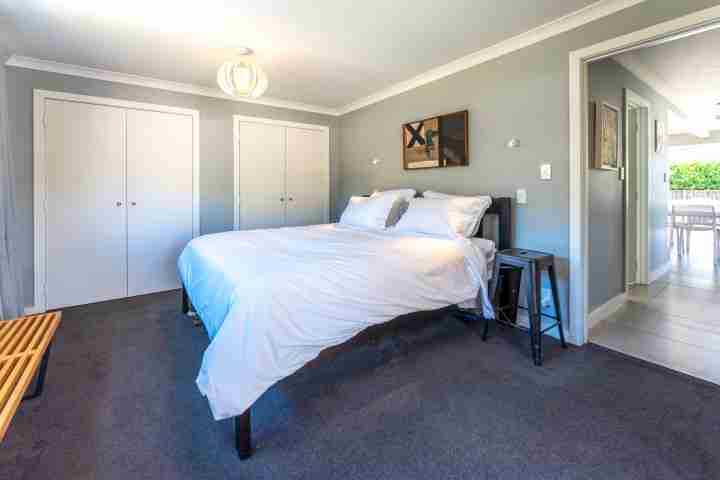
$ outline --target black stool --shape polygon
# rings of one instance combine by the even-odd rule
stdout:
[[[542,343],[542,335],[549,330],[557,326],[562,347],[567,348],[565,340],[561,318],[561,313],[553,255],[543,252],[513,248],[497,252],[496,257],[490,291],[490,298],[494,305],[497,305],[496,297],[501,268],[508,266],[527,270],[527,306],[529,319],[531,344],[534,365],[542,365],[543,360]],[[556,317],[542,314],[541,299],[541,276],[543,268],[548,270]],[[544,316],[556,319],[555,323],[542,330],[541,316]],[[499,312],[496,306],[496,319],[499,319]],[[486,318],[485,332],[487,332],[487,320]]]

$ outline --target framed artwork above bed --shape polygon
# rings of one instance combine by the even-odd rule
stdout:
[[[467,166],[469,162],[468,135],[468,111],[466,110],[407,123],[402,126],[403,152],[403,167],[407,170],[461,166]]]

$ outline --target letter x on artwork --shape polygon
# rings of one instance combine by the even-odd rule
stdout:
[[[406,148],[412,148],[416,143],[420,145],[425,145],[425,141],[419,131],[423,128],[423,122],[418,122],[418,126],[415,128],[410,124],[406,124],[405,127],[412,136]]]

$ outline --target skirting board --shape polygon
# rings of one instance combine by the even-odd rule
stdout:
[[[26,306],[23,311],[24,315],[26,316],[31,315],[35,315],[43,313],[45,313],[45,310],[38,308],[34,306]]]
[[[627,293],[623,292],[609,300],[591,312],[588,316],[588,330],[589,330],[613,314],[623,306],[627,300]]]
[[[529,318],[526,309],[519,309],[517,313],[517,326],[527,329],[529,329]],[[545,333],[545,334],[557,339],[559,339],[558,329],[554,328]],[[568,334],[567,329],[567,325],[564,321],[566,341],[571,344],[578,346]],[[550,324],[545,322],[554,322],[554,320],[549,318],[543,317],[543,329]]]
[[[650,272],[648,280],[649,284],[654,282],[662,277],[670,271],[672,267],[672,263],[669,259],[669,261],[659,268]]]

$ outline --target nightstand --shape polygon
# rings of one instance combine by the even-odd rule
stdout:
[[[496,307],[496,318],[499,318],[500,313],[497,308],[498,281],[501,269],[508,267],[523,269],[527,274],[526,290],[532,354],[534,364],[540,366],[543,362],[542,339],[543,334],[552,328],[558,328],[561,343],[563,348],[567,348],[563,329],[554,261],[554,256],[547,253],[525,249],[513,248],[500,251],[496,254],[493,276],[490,287],[490,299]],[[547,270],[550,282],[556,317],[542,314],[541,297],[541,275],[543,270]],[[555,323],[543,329],[541,320],[542,316],[556,319]]]

